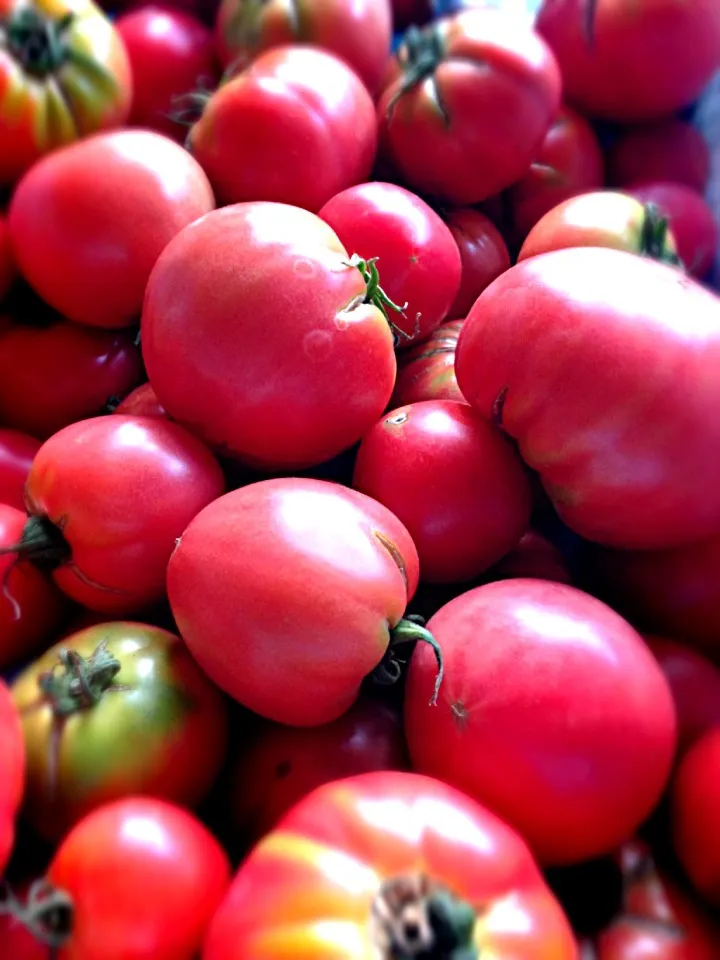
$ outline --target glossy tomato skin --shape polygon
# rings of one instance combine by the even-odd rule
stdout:
[[[163,253],[148,285],[142,320],[142,350],[151,383],[160,403],[174,419],[188,424],[196,434],[231,456],[271,470],[293,470],[316,465],[352,446],[385,410],[392,391],[396,367],[390,326],[378,308],[362,302],[367,288],[359,269],[348,265],[350,256],[329,226],[309,212],[276,203],[252,203],[220,209],[183,232]]]
[[[561,551],[549,540],[535,530],[529,530],[523,536],[518,544],[488,572],[488,581],[523,578],[546,580],[572,585],[573,577]]]
[[[328,784],[305,797],[256,848],[239,870],[209,929],[202,960],[272,960],[290,956],[315,960],[364,960],[379,953],[370,922],[374,904],[382,901],[381,885],[405,877],[428,876],[479,911],[467,945],[480,955],[516,957],[525,960],[578,960],[577,946],[567,922],[521,838],[497,817],[454,789],[430,778],[399,772],[369,773]],[[336,863],[343,872],[335,872],[322,866]],[[335,923],[322,923],[330,911]]]
[[[459,208],[449,211],[445,216],[445,220],[459,249],[461,260],[461,280],[457,295],[449,311],[449,316],[453,318],[465,318],[477,298],[490,283],[510,267],[510,255],[502,235],[489,218],[479,211],[472,208]]]
[[[683,184],[700,192],[704,191],[710,176],[710,149],[705,139],[698,129],[690,123],[677,119],[666,119],[632,127],[621,134],[609,150],[607,157],[608,179],[611,184],[621,187],[635,186],[641,183],[670,182]]]
[[[188,148],[207,173],[221,205],[250,201],[272,201],[294,205],[316,212],[335,194],[348,187],[369,179],[377,146],[377,131],[372,98],[358,76],[338,58],[320,49],[304,46],[275,47],[265,52],[210,97],[199,120],[189,129]]]
[[[671,694],[661,670],[637,633],[607,606],[572,587],[547,581],[514,579],[487,584],[463,594],[440,609],[427,624],[443,651],[445,673],[436,708],[429,708],[429,661],[418,647],[411,660],[405,699],[406,736],[414,769],[445,780],[486,805],[522,833],[542,863],[555,865],[575,863],[609,852],[643,821],[658,801],[670,771],[676,744],[676,721]]]
[[[391,9],[389,0],[361,0],[352,4],[344,0],[299,0],[292,8],[280,0],[268,0],[259,6],[250,0],[222,0],[216,22],[217,49],[223,65],[227,67],[239,60],[250,61],[268,48],[296,44],[306,44],[325,49],[347,63],[360,78],[371,93],[377,92],[384,75],[391,44]]]
[[[47,879],[52,886],[70,896],[73,905],[72,930],[68,940],[58,951],[58,960],[157,960],[185,960],[197,953],[214,912],[226,892],[230,874],[228,859],[217,841],[190,812],[161,800],[141,797],[109,803],[88,815],[63,839],[48,868]]]
[[[405,524],[417,547],[422,579],[427,582],[463,582],[475,578],[516,546],[529,524],[532,499],[530,485],[522,463],[504,436],[463,402],[437,400],[411,404],[391,411],[365,435],[358,451],[352,486],[383,504]]]
[[[44,155],[96,131],[121,126],[128,116],[132,91],[131,71],[124,45],[111,22],[91,0],[1,0],[0,7],[0,100],[13,107],[4,110],[0,122],[0,141],[3,147],[0,157],[0,186],[11,186],[34,163]],[[54,56],[48,49],[47,33],[55,34]],[[23,30],[22,18],[31,18],[32,26]]]
[[[383,289],[393,302],[404,308],[402,314],[393,313],[392,321],[400,331],[398,347],[406,347],[414,342],[425,340],[446,317],[458,291],[461,277],[461,260],[459,251],[451,232],[435,211],[413,193],[392,183],[372,182],[351,187],[332,198],[319,211],[318,216],[331,226],[348,252],[369,259],[376,256],[383,279]]]
[[[199,664],[217,684],[243,705],[267,718],[290,725],[310,726],[333,722],[357,700],[361,680],[379,664],[388,646],[391,630],[401,618],[418,585],[418,555],[406,527],[383,506],[357,492],[325,481],[282,477],[255,483],[226,495],[201,512],[185,531],[169,563],[167,585],[169,599],[179,630]]]
[[[716,70],[720,59],[720,9],[714,0],[695,0],[690,5],[672,0],[645,0],[634,6],[609,0],[596,0],[589,12],[583,0],[544,0],[536,22],[537,29],[553,50],[561,66],[565,96],[568,101],[586,114],[622,121],[648,120],[667,116],[694,101]],[[637,70],[638,50],[642,50],[643,70]]]
[[[461,330],[456,360],[457,383],[469,403],[515,438],[524,461],[537,472],[566,525],[590,540],[624,548],[661,548],[707,537],[720,529],[720,461],[715,454],[720,440],[720,423],[706,413],[720,403],[720,382],[710,373],[720,362],[720,299],[672,267],[616,250],[579,248],[556,251],[524,260],[495,281],[478,300]]]
[[[21,432],[5,428],[0,428],[0,503],[14,507],[19,510],[25,511],[25,485],[33,459],[41,445],[41,441]]]
[[[95,329],[60,320],[47,326],[36,327],[29,324],[15,323],[0,332],[0,420],[10,427],[44,439],[71,423],[100,413],[113,395],[123,396],[133,388],[140,376],[140,356],[133,331],[115,331]]]
[[[159,402],[150,383],[145,383],[136,388],[125,397],[113,412],[119,415],[143,416],[167,418],[167,413]]]
[[[0,214],[0,301],[2,301],[10,289],[16,276],[16,271],[7,222],[4,216]]]
[[[0,678],[0,874],[5,869],[13,846],[15,833],[15,819],[20,808],[24,788],[25,766],[25,757],[20,720],[8,688]]]
[[[423,72],[422,81],[409,86],[413,70],[418,70],[406,44],[398,52],[398,62],[405,76],[399,76],[384,91],[378,103],[378,116],[391,158],[410,187],[459,205],[472,204],[496,194],[525,175],[560,105],[560,74],[553,55],[539,37],[513,17],[493,9],[475,9],[436,22],[423,30],[422,45],[440,51],[430,76]]]
[[[200,88],[213,90],[219,78],[219,68],[216,60],[214,40],[210,29],[190,14],[161,5],[148,5],[124,14],[117,19],[116,27],[126,47],[133,74],[133,95],[129,124],[155,130],[182,143],[187,135],[187,128],[169,118],[174,106],[174,99],[193,92]]]
[[[53,570],[53,579],[68,596],[92,610],[120,615],[137,611],[161,599],[164,593],[166,566],[177,539],[195,514],[224,491],[224,479],[218,463],[202,443],[178,426],[161,419],[109,416],[78,422],[57,433],[44,444],[33,462],[27,486],[28,509],[31,517],[45,518],[61,532],[69,552]]]
[[[68,319],[91,326],[119,328],[131,325],[138,319],[149,274],[163,248],[185,226],[214,207],[214,199],[207,178],[192,157],[178,145],[152,131],[124,130],[94,136],[58,151],[34,166],[18,185],[11,202],[9,217],[13,246],[20,270],[39,295]],[[89,169],[97,172],[91,179],[86,173]]]
[[[455,352],[459,333],[463,323],[462,319],[442,323],[425,342],[414,346],[400,356],[395,388],[390,406],[394,407],[425,400],[449,400],[464,402],[455,374]]]

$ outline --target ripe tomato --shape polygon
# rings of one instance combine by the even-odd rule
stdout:
[[[353,445],[386,409],[393,387],[396,366],[391,331],[378,298],[331,228],[308,211],[272,203],[252,203],[221,209],[195,223],[166,248],[148,284],[142,319],[142,350],[151,382],[161,406],[213,446],[231,455],[270,469],[296,469],[319,464]]]
[[[688,122],[672,118],[639,125],[624,131],[609,149],[607,158],[608,176],[609,182],[620,187],[634,186],[641,183],[670,182],[683,184],[700,192],[704,191],[710,175],[710,149],[705,139],[698,129]]]
[[[459,208],[445,213],[445,220],[459,249],[461,261],[461,281],[457,295],[449,311],[449,316],[456,318],[464,318],[467,314],[482,291],[495,279],[510,267],[510,256],[502,235],[489,218],[479,211],[471,208]]]
[[[450,400],[465,402],[458,387],[455,372],[455,352],[459,333],[464,320],[454,320],[440,325],[424,343],[414,346],[400,356],[397,378],[391,404],[394,407],[425,400]]]
[[[522,463],[504,436],[463,402],[436,400],[407,405],[389,413],[364,436],[357,456],[352,486],[386,506],[405,524],[417,548],[423,581],[431,582],[461,582],[473,579],[515,547],[528,527],[532,501],[530,485]]]
[[[125,48],[113,25],[91,0],[0,0],[0,101],[5,107],[0,113],[0,185],[11,185],[43,155],[96,131],[122,125],[128,116],[132,90],[132,78]],[[87,175],[76,187],[85,193],[90,185]],[[42,222],[48,228],[52,218],[48,217]]]
[[[170,632],[142,624],[120,622],[95,625],[62,640],[22,672],[13,682],[12,694],[22,720],[27,762],[24,815],[40,834],[55,841],[90,811],[122,796],[142,795],[158,797],[190,807],[202,801],[216,779],[225,756],[228,718],[223,697],[197,666],[182,642]]]
[[[720,7],[715,0],[694,0],[690,3],[661,0],[544,0],[535,25],[555,53],[561,68],[565,95],[569,102],[586,114],[624,121],[662,118],[693,102],[716,70],[720,61]],[[642,70],[637,69],[638,51],[642,51]]]
[[[140,354],[134,342],[134,332],[93,329],[57,319],[47,327],[15,322],[0,332],[0,420],[9,426],[44,439],[73,422],[100,413],[112,395],[125,395],[137,382],[140,375]]]
[[[404,188],[390,183],[372,182],[348,188],[329,200],[317,215],[331,226],[347,250],[365,259],[376,257],[383,275],[385,292],[392,301],[403,307],[403,313],[393,320],[400,334],[397,346],[406,346],[414,341],[426,339],[445,318],[458,291],[461,277],[461,257],[452,233],[438,215],[423,200]]]
[[[224,67],[237,62],[250,62],[264,51],[281,45],[306,44],[325,49],[349,65],[360,78],[371,93],[377,92],[383,78],[390,52],[392,19],[390,0],[356,0],[352,3],[342,0],[301,0],[291,6],[281,0],[264,0],[260,3],[249,0],[221,0],[216,23],[217,49]]]
[[[40,296],[69,319],[92,326],[115,328],[132,325],[138,317],[149,273],[163,248],[182,228],[214,207],[211,188],[199,165],[178,145],[151,131],[125,130],[91,137],[56,152],[35,165],[18,186],[11,201],[9,219],[14,250],[23,275]]]
[[[515,579],[491,583],[472,590],[447,603],[427,624],[443,651],[445,673],[436,708],[430,709],[430,663],[420,645],[413,654],[407,680],[405,707],[406,734],[413,767],[462,789],[517,828],[544,864],[574,863],[611,851],[643,821],[658,801],[670,771],[676,744],[676,723],[672,696],[661,670],[638,634],[610,608],[573,587],[548,581]]]
[[[527,578],[553,581],[571,585],[573,578],[561,551],[549,540],[534,530],[529,530],[523,536],[517,546],[488,572],[488,580],[497,580]]]
[[[486,417],[495,419],[517,441],[524,460],[539,473],[544,486],[567,525],[588,539],[624,548],[663,548],[720,532],[720,457],[720,420],[707,414],[720,405],[720,381],[712,372],[720,367],[720,299],[672,267],[614,250],[575,247],[524,260],[495,281],[479,298],[460,332],[456,364],[459,387],[468,401]]]
[[[429,778],[400,771],[366,774],[327,784],[303,799],[258,846],[240,868],[209,929],[202,960],[279,960],[288,956],[320,960],[364,960],[371,957],[513,957],[519,960],[577,960],[577,949],[570,927],[521,837],[489,811],[451,787]]]
[[[122,400],[113,412],[120,415],[143,416],[167,418],[167,413],[157,399],[151,383],[145,383],[135,389]]]
[[[15,278],[16,272],[7,222],[4,216],[0,214],[0,301],[2,301],[10,289]]]
[[[8,689],[3,680],[0,678],[0,876],[5,869],[14,843],[15,827],[15,819],[21,804],[24,786],[25,766],[25,757],[20,720]]]
[[[343,714],[357,698],[361,682],[383,659],[418,581],[418,556],[407,529],[387,508],[357,492],[322,480],[283,478],[257,482],[224,496],[201,512],[185,531],[168,566],[168,596],[179,630],[196,659],[213,680],[243,705],[271,720],[298,726],[312,726],[331,722]]]
[[[550,126],[560,103],[560,74],[552,53],[538,36],[514,18],[497,10],[475,9],[410,32],[397,54],[400,74],[384,91],[378,105],[378,113],[392,161],[412,188],[458,204],[472,204],[498,193],[525,174]]]
[[[159,600],[164,594],[166,565],[176,541],[192,518],[207,504],[223,493],[224,480],[220,467],[200,441],[175,424],[159,419],[122,416],[106,416],[74,423],[50,438],[41,448],[33,462],[27,484],[28,518],[18,549],[19,556],[51,569],[54,580],[67,595],[92,610],[117,614],[133,613]]]
[[[40,441],[35,438],[14,430],[4,428],[0,428],[0,502],[24,511],[25,507],[24,489],[33,459],[41,445]]]
[[[198,88],[213,89],[220,77],[216,60],[214,39],[209,28],[190,14],[162,6],[148,5],[124,14],[117,19],[116,26],[125,44],[133,73],[133,95],[129,123],[158,131],[183,143],[187,133],[184,127],[170,118],[175,98],[193,92]]]

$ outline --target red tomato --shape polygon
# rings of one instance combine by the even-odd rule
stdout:
[[[577,948],[570,927],[521,837],[491,813],[447,785],[426,777],[400,772],[366,774],[325,785],[303,799],[259,845],[241,867],[211,924],[202,960],[281,960],[292,957],[314,960],[365,960],[370,957],[515,958],[519,960],[577,960]]]
[[[720,299],[672,267],[615,250],[578,248],[555,251],[521,262],[495,281],[478,300],[461,330],[456,361],[459,387],[470,404],[504,428],[518,443],[522,457],[539,475],[562,518],[572,529],[591,540],[625,548],[663,548],[720,532],[720,420],[707,414],[720,406],[720,381],[713,372],[720,368]]]
[[[113,412],[120,415],[143,416],[167,418],[167,413],[159,402],[150,383],[145,383],[136,388],[123,399]]]
[[[0,876],[3,873],[13,847],[15,831],[15,819],[20,807],[24,788],[25,764],[25,755],[20,720],[9,691],[3,680],[0,678]]]
[[[694,0],[690,3],[661,0],[544,0],[536,22],[537,28],[557,56],[562,72],[564,90],[568,101],[586,114],[617,120],[643,120],[663,117],[692,102],[711,78],[720,63],[720,7],[715,0]],[[639,54],[642,58],[642,69],[637,68]]]
[[[125,395],[137,382],[140,375],[140,354],[134,342],[134,332],[93,329],[64,321],[57,321],[48,326],[37,327],[30,324],[15,323],[0,332],[0,420],[9,426],[44,439],[73,422],[100,413],[112,395]]]
[[[0,502],[24,511],[25,507],[25,486],[33,459],[41,445],[40,441],[35,438],[11,429],[0,428]]]
[[[206,172],[222,205],[245,201],[276,201],[318,211],[335,193],[369,178],[377,146],[377,130],[372,98],[356,74],[338,58],[315,47],[289,46],[268,50],[208,98],[201,116],[188,133],[188,147]]]
[[[120,16],[115,25],[125,44],[132,69],[134,85],[132,104],[129,121],[133,125],[153,129],[181,142],[186,138],[187,130],[169,117],[176,97],[195,92],[198,88],[213,89],[219,78],[219,71],[215,56],[215,43],[210,29],[190,14],[162,6],[148,5]]]
[[[372,182],[348,188],[331,199],[319,211],[318,216],[331,226],[347,250],[365,259],[376,257],[383,275],[385,292],[392,301],[403,308],[403,313],[392,321],[401,332],[397,346],[406,346],[414,341],[426,339],[447,315],[458,291],[461,277],[461,258],[452,233],[435,212],[419,197],[399,186],[390,183]]]
[[[427,624],[444,653],[445,673],[436,708],[430,708],[430,663],[421,644],[412,656],[407,682],[405,706],[406,735],[414,768],[460,788],[516,827],[544,864],[575,863],[610,851],[643,822],[658,801],[670,771],[676,744],[676,723],[672,697],[663,674],[639,635],[607,606],[572,587],[547,581],[515,579],[486,584],[450,601]]]
[[[394,407],[425,400],[452,400],[464,402],[458,386],[455,374],[455,352],[459,333],[464,320],[454,320],[440,325],[425,343],[416,345],[400,356],[394,393],[390,405]]]
[[[528,526],[532,501],[530,485],[521,461],[503,435],[464,403],[440,400],[415,403],[392,411],[367,433],[359,448],[352,486],[386,506],[405,524],[417,548],[422,578],[428,582],[461,582],[473,579],[516,546]]]
[[[720,908],[720,819],[717,814],[720,807],[720,727],[715,727],[698,740],[685,756],[678,770],[671,792],[674,842],[678,857],[695,887],[710,904]]]
[[[392,391],[396,367],[391,331],[378,299],[332,230],[319,218],[303,210],[273,203],[252,203],[221,209],[195,223],[166,248],[148,284],[142,319],[142,349],[150,380],[161,406],[214,447],[267,469],[296,469],[319,464],[353,445],[385,410]]]
[[[377,91],[384,76],[391,43],[391,8],[389,0],[355,0],[351,4],[344,0],[299,0],[291,6],[282,0],[264,0],[259,4],[250,0],[221,0],[216,25],[217,50],[224,66],[239,62],[249,62],[267,49],[292,44],[307,44],[324,49],[348,64],[373,94]]]
[[[200,513],[183,535],[168,565],[168,594],[178,629],[201,666],[215,682],[243,705],[271,720],[298,726],[320,725],[338,719],[357,698],[361,682],[382,660],[418,582],[418,557],[413,543],[404,525],[385,507],[355,491],[325,481],[291,478],[257,482],[224,496]]]
[[[0,215],[0,300],[1,302],[10,289],[16,275],[16,269],[12,252],[9,232],[6,220],[4,216]]]
[[[449,316],[456,318],[464,318],[467,314],[482,291],[495,279],[510,267],[510,256],[502,235],[489,218],[479,211],[469,208],[460,208],[448,212],[444,217],[460,252],[462,269],[460,287],[456,297],[449,311]]]
[[[166,565],[178,537],[201,508],[223,493],[224,481],[219,465],[203,445],[181,427],[164,420],[138,417],[108,416],[78,422],[57,433],[44,444],[34,459],[27,485],[29,519],[19,543],[19,555],[51,568],[54,580],[67,595],[91,609],[122,615],[140,610],[163,597]]]
[[[676,183],[649,183],[632,188],[631,193],[644,204],[654,203],[667,219],[676,242],[678,253],[684,265],[691,274],[702,279],[707,276],[713,266],[718,249],[718,231],[713,212],[699,193],[692,189]]]
[[[0,0],[0,101],[6,105],[0,116],[0,185],[11,185],[40,157],[95,131],[122,125],[128,116],[132,90],[132,78],[125,48],[112,24],[91,0]],[[76,191],[87,192],[90,182],[87,176],[76,185]],[[52,221],[49,216],[43,222],[46,230]]]
[[[560,75],[554,57],[543,41],[520,21],[495,9],[476,9],[445,19],[408,35],[397,56],[401,75],[387,87],[379,101],[378,114],[392,159],[411,188],[460,204],[471,204],[492,196],[519,179],[528,169],[558,109],[560,101]]]
[[[489,571],[488,580],[528,578],[554,581],[560,583],[571,584],[573,579],[563,555],[553,543],[534,530],[530,530],[523,535],[517,546]]]
[[[149,274],[163,248],[182,228],[214,207],[211,188],[199,165],[178,145],[151,131],[122,130],[89,138],[56,152],[34,166],[18,186],[10,205],[10,230],[17,261],[24,276],[39,295],[67,318],[93,326],[114,328],[132,325],[138,317]]]
[[[683,184],[700,192],[704,191],[710,175],[710,149],[703,135],[690,123],[677,119],[666,119],[631,127],[622,133],[607,152],[608,179],[612,184],[622,187],[655,182],[671,182]]]

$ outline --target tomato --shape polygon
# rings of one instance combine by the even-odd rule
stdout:
[[[397,378],[391,404],[394,407],[425,400],[450,400],[465,402],[457,384],[454,367],[456,346],[463,320],[455,320],[441,324],[424,343],[416,345],[400,355]]]
[[[662,0],[544,0],[535,25],[559,60],[566,99],[586,114],[624,121],[662,118],[693,102],[720,65],[720,8],[715,0],[695,0],[691,3]],[[642,69],[637,69],[639,54],[642,58]]]
[[[560,583],[571,584],[573,578],[561,551],[550,541],[535,530],[529,530],[523,536],[518,544],[488,572],[488,580],[499,580],[519,578],[529,578],[554,581]]]
[[[472,590],[449,602],[431,618],[427,627],[441,647],[446,668],[436,707],[430,710],[430,662],[420,644],[412,656],[406,687],[405,727],[413,768],[460,788],[518,829],[544,864],[576,863],[610,851],[634,830],[655,807],[667,780],[676,747],[676,721],[671,693],[660,668],[637,633],[608,606],[570,586],[549,581],[516,579],[491,583]]]
[[[385,410],[392,391],[396,369],[392,336],[384,307],[329,226],[309,212],[275,203],[252,203],[221,209],[195,223],[166,248],[148,284],[142,319],[142,349],[150,380],[161,406],[208,443],[230,455],[269,469],[297,469],[318,464],[351,447]]]
[[[556,251],[524,260],[495,281],[479,298],[461,330],[456,360],[458,383],[468,402],[514,437],[525,461],[538,474],[566,525],[588,539],[623,548],[661,548],[720,533],[720,459],[715,455],[720,443],[720,421],[707,413],[720,405],[720,382],[713,373],[720,363],[720,299],[674,268],[616,250],[579,248]]]
[[[495,279],[510,267],[510,256],[502,235],[489,218],[479,211],[471,208],[459,208],[445,213],[445,219],[460,252],[462,269],[460,287],[456,297],[449,311],[449,316],[456,318],[464,318],[467,314],[482,291]]]
[[[18,555],[52,570],[53,579],[67,595],[92,610],[117,614],[135,612],[163,598],[166,566],[176,541],[192,518],[208,503],[223,493],[224,480],[220,467],[201,442],[176,425],[162,419],[122,416],[106,416],[73,423],[49,439],[41,448],[33,462],[27,484],[28,520],[18,545]]]
[[[25,758],[20,720],[7,687],[0,678],[0,876],[5,869],[14,843],[15,827],[15,819],[20,807],[24,787],[25,765]]]
[[[220,76],[216,60],[214,39],[209,28],[190,14],[162,6],[148,5],[122,15],[116,22],[117,29],[125,44],[132,69],[134,85],[132,104],[129,120],[130,124],[156,130],[182,143],[188,131],[170,117],[175,98],[193,92],[199,87],[213,90]]]
[[[132,91],[132,77],[125,48],[113,25],[91,0],[0,0],[0,103],[4,104],[0,116],[0,185],[11,185],[40,157],[93,132],[122,125],[128,116]],[[85,192],[89,185],[87,179],[80,185]]]
[[[150,383],[145,383],[136,388],[123,399],[113,412],[120,415],[143,416],[167,418],[166,412],[158,400]]]
[[[645,204],[654,204],[667,219],[675,239],[679,256],[689,273],[701,279],[707,276],[713,266],[718,249],[718,231],[713,212],[702,196],[693,189],[674,183],[648,183],[632,188],[632,194]]]
[[[570,198],[546,213],[529,232],[518,255],[518,260],[569,247],[606,247],[645,256],[675,265],[680,264],[674,235],[665,216],[654,206],[626,194],[608,191],[597,191]]]
[[[166,245],[183,227],[213,208],[214,202],[208,181],[196,162],[178,145],[151,131],[125,130],[91,137],[56,152],[35,165],[18,186],[11,201],[9,219],[14,250],[23,275],[39,295],[68,319],[94,326],[115,328],[132,325],[137,320],[150,270]]]
[[[179,630],[199,664],[218,685],[246,707],[271,720],[297,726],[312,726],[331,722],[343,714],[357,698],[362,680],[383,660],[418,581],[418,555],[406,528],[388,509],[360,493],[326,481],[292,478],[260,481],[226,495],[202,511],[184,532],[168,566],[167,592]]]
[[[674,844],[678,856],[691,881],[704,898],[715,907],[720,907],[720,821],[717,815],[720,804],[720,727],[715,727],[698,740],[685,756],[678,770],[671,792]]]
[[[384,277],[384,290],[392,301],[403,307],[403,313],[393,321],[400,332],[398,346],[406,346],[414,341],[426,339],[445,318],[457,294],[461,277],[461,262],[459,250],[451,232],[436,213],[419,197],[399,186],[390,183],[372,182],[348,188],[329,200],[317,215],[332,227],[345,248],[365,259],[377,258]]]
[[[25,503],[24,492],[27,479],[33,459],[41,445],[40,441],[35,438],[14,430],[4,428],[0,428],[0,504],[6,504],[21,510],[25,511]]]
[[[568,923],[520,836],[493,814],[453,788],[429,778],[401,772],[370,773],[327,784],[301,801],[262,842],[241,866],[209,929],[202,960],[276,960],[291,957],[313,960],[365,960],[370,957],[515,958],[519,960],[577,960],[577,948]]]
[[[0,332],[0,420],[9,426],[44,439],[73,422],[100,413],[111,396],[126,394],[138,381],[140,374],[140,354],[134,342],[134,332],[93,329],[57,319],[47,327],[15,322]]]
[[[623,131],[610,148],[607,155],[608,177],[612,184],[622,187],[655,182],[671,182],[683,184],[700,192],[704,191],[710,176],[710,149],[705,139],[698,129],[690,123],[674,118],[638,125]]]
[[[518,544],[529,523],[532,500],[529,482],[521,462],[502,434],[464,403],[439,400],[408,405],[391,411],[365,435],[358,451],[352,486],[386,506],[405,524],[417,548],[422,578],[428,582],[464,582],[479,575]]]
[[[346,63],[360,78],[371,93],[377,92],[383,78],[390,51],[392,18],[390,0],[356,0],[352,3],[342,0],[300,0],[292,6],[281,0],[264,0],[260,3],[249,0],[221,0],[216,23],[217,49],[223,65],[228,66],[235,62],[249,62],[264,51],[281,45],[308,44],[328,51]]]
[[[503,190],[526,173],[558,109],[560,101],[560,74],[551,52],[537,35],[511,16],[496,10],[477,8],[409,33],[397,54],[400,76],[386,88],[377,106],[391,158],[411,188],[459,204],[473,204]]]
[[[10,289],[15,278],[16,272],[7,222],[4,216],[0,215],[0,301],[2,301]]]

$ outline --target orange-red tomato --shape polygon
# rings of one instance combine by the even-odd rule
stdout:
[[[158,400],[151,383],[145,383],[136,388],[123,399],[113,412],[119,415],[143,416],[167,418],[167,413]]]
[[[464,402],[455,374],[455,352],[459,335],[464,320],[460,319],[440,324],[426,341],[400,353],[395,389],[390,404],[391,408],[426,400],[450,400]]]

